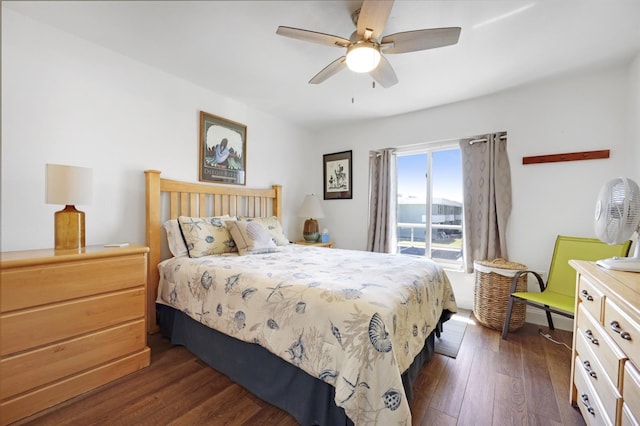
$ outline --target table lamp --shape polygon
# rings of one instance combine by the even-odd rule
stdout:
[[[304,223],[303,234],[304,240],[308,242],[313,242],[317,241],[320,234],[318,225],[317,218],[323,218],[324,214],[319,200],[317,196],[313,194],[306,195],[298,214],[299,217],[307,218]]]
[[[76,209],[74,205],[79,204],[90,204],[92,196],[92,169],[88,168],[53,164],[46,164],[46,203],[65,205],[64,209],[55,213],[54,219],[55,229],[55,249],[79,249],[85,247],[85,213]]]

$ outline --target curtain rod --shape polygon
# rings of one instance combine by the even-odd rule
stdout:
[[[483,143],[488,141],[488,139],[486,138],[479,138],[481,139],[477,139],[471,140],[469,141],[469,145],[472,145],[476,143]],[[507,139],[507,135],[503,135],[498,139],[503,140]]]

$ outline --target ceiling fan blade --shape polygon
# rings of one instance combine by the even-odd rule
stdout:
[[[397,33],[385,36],[381,41],[381,48],[385,54],[390,54],[403,53],[424,50],[452,45],[457,43],[459,39],[461,31],[461,27],[450,27],[446,28],[425,29]],[[384,44],[392,44],[385,48]]]
[[[385,88],[390,87],[398,83],[398,79],[391,65],[387,59],[382,54],[380,62],[376,68],[369,72],[370,76]]]
[[[350,42],[349,40],[338,36],[327,34],[301,29],[283,26],[279,26],[276,33],[280,35],[292,38],[316,43],[325,45],[341,47],[346,47]]]
[[[346,56],[342,56],[331,63],[322,70],[312,78],[309,82],[311,84],[317,84],[321,83],[330,77],[342,70],[346,67]]]
[[[393,0],[364,0],[361,7],[357,21],[357,35],[364,36],[366,30],[370,30],[372,32],[370,39],[376,40],[381,36],[393,6]]]

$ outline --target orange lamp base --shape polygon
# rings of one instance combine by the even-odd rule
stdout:
[[[314,242],[318,240],[319,234],[319,229],[317,220],[313,219],[307,219],[304,224],[303,233],[303,237],[305,241],[310,242]]]
[[[77,210],[73,205],[66,205],[64,209],[55,213],[54,217],[55,223],[55,249],[79,249],[85,247],[85,213]]]

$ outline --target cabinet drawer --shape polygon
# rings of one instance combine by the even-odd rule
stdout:
[[[144,285],[146,280],[146,255],[142,254],[89,260],[51,265],[14,268],[2,271],[0,309],[3,312],[38,306],[46,304]]]
[[[584,308],[590,312],[597,321],[601,321],[602,317],[602,309],[604,298],[603,293],[587,278],[581,275],[579,284],[578,295],[581,303],[583,303]]]
[[[614,302],[610,299],[605,300],[604,323],[605,330],[636,365],[640,365],[640,324],[629,315]]]
[[[621,417],[621,426],[640,426],[640,420],[636,417],[634,417],[630,410],[628,405],[625,403],[623,405]]]
[[[144,319],[61,342],[32,351],[9,357],[0,360],[0,375],[3,384],[0,390],[0,399],[4,399],[68,376],[135,352],[141,351],[146,345],[146,333]]]
[[[589,343],[579,329],[576,338],[576,350],[581,360],[581,364],[576,364],[576,369],[580,369],[584,371],[585,376],[591,384],[598,395],[607,414],[611,419],[615,419],[618,411],[622,403],[622,397],[617,388],[617,383],[614,384],[602,366],[599,360],[594,354],[589,347]]]
[[[577,403],[584,418],[589,425],[604,425],[611,426],[615,423],[607,415],[602,407],[602,403],[594,389],[590,384],[583,369],[576,369],[574,380],[577,391]],[[582,365],[582,361],[580,357],[576,355],[576,365]]]
[[[60,303],[2,315],[0,319],[0,334],[3,342],[0,352],[1,356],[33,348],[136,319],[144,318],[145,308],[145,288],[140,288]]]
[[[640,419],[640,373],[636,367],[628,361],[625,365],[623,383],[622,389],[623,399],[635,419]]]
[[[615,386],[619,386],[622,375],[623,364],[627,357],[620,349],[604,330],[600,324],[592,317],[580,303],[578,307],[577,326],[576,332],[577,334],[576,339],[584,338],[584,342],[599,361],[611,381]]]
[[[0,401],[0,424],[10,423],[73,397],[143,368],[149,365],[150,359],[150,351],[147,347],[138,352],[73,376],[68,377],[49,385],[38,388],[14,398]]]

